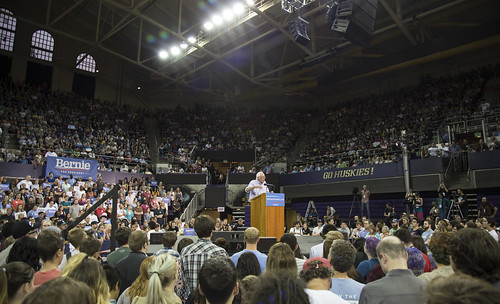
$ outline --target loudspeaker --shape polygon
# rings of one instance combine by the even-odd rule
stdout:
[[[272,246],[277,242],[277,241],[276,237],[260,237],[260,239],[257,245],[257,250],[263,253],[267,254]]]
[[[337,9],[336,18],[331,28],[334,31],[339,33],[353,43],[366,47],[370,46],[375,23],[378,0],[344,0],[338,4]]]
[[[218,238],[222,238],[226,239],[229,245],[229,247],[228,254],[231,255],[244,249],[245,248],[244,239],[244,231],[214,231],[212,234],[211,241],[214,242]]]
[[[290,22],[290,32],[295,42],[304,46],[305,46],[309,43],[310,39],[308,36],[307,31],[308,22],[300,17],[299,17],[294,20]]]
[[[205,188],[205,208],[212,208],[225,207],[226,194],[226,190],[225,186],[218,186],[210,185]]]

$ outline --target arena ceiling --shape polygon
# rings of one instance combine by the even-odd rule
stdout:
[[[237,98],[241,96],[256,96],[265,92],[269,94],[302,94],[319,87],[322,82],[362,76],[403,64],[439,52],[451,52],[458,47],[481,41],[488,45],[499,45],[499,0],[379,0],[373,40],[369,48],[364,48],[353,44],[328,28],[325,23],[327,6],[333,0],[317,0],[302,9],[301,14],[309,23],[309,43],[306,47],[295,42],[289,32],[289,22],[296,16],[283,11],[280,0],[259,0],[251,7],[247,7],[243,16],[216,31],[204,31],[203,24],[214,13],[241,0],[7,0],[3,6],[14,12],[16,17],[54,33],[88,44],[91,48],[104,50],[126,61],[124,76],[151,94],[162,92],[205,92],[226,98]],[[179,45],[191,36],[197,37],[197,42],[189,44],[187,54],[163,60],[158,57],[159,50]]]

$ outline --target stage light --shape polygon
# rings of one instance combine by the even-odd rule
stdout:
[[[253,6],[254,4],[254,0],[246,0],[246,4],[249,6]]]
[[[159,52],[159,57],[162,59],[167,59],[168,57],[169,56],[167,51],[163,50]]]
[[[235,15],[239,15],[243,14],[243,13],[245,9],[244,5],[243,4],[238,2],[233,5],[233,11]]]
[[[174,46],[175,47],[172,47],[170,51],[173,56],[178,56],[181,52],[181,51],[178,47]]]
[[[193,44],[197,42],[196,38],[193,36],[189,36],[187,40],[191,43],[193,43]]]
[[[139,86],[138,85],[137,90],[141,90],[141,87]]]
[[[204,28],[209,31],[212,29],[213,29],[214,26],[212,22],[211,22],[208,21],[204,23]]]
[[[215,25],[219,25],[223,23],[223,19],[218,15],[214,15],[213,17],[212,15],[212,21]]]
[[[186,42],[182,42],[180,45],[180,48],[183,49],[187,49],[188,48],[188,44]]]
[[[228,21],[232,20],[234,16],[233,12],[229,9],[224,9],[222,13],[223,17],[226,21]]]

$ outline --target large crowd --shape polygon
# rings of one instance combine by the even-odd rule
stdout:
[[[401,161],[403,145],[407,147],[410,158],[449,157],[455,151],[482,151],[500,148],[500,137],[489,133],[486,141],[470,144],[466,142],[450,143],[445,126],[449,123],[466,120],[479,114],[487,116],[497,110],[498,104],[486,102],[483,98],[485,84],[498,74],[498,67],[488,66],[442,79],[424,78],[416,87],[406,87],[394,92],[360,98],[343,103],[336,103],[326,108],[279,108],[273,107],[250,109],[201,105],[189,109],[179,108],[151,111],[83,98],[70,93],[51,92],[39,86],[15,83],[5,78],[0,84],[0,120],[3,130],[2,141],[11,131],[17,135],[18,149],[0,151],[0,160],[12,162],[43,164],[47,156],[60,156],[95,159],[99,161],[100,169],[142,173],[151,168],[150,155],[143,119],[150,116],[158,119],[161,138],[157,148],[159,157],[173,165],[164,172],[189,173],[201,173],[210,166],[210,160],[195,158],[194,150],[253,150],[258,163],[288,162],[289,168],[282,173],[293,173]],[[251,167],[238,170],[235,166],[234,172],[249,172]]]
[[[338,219],[333,211],[323,217],[315,212],[313,217],[302,222],[298,221],[270,249],[267,255],[257,250],[260,233],[254,226],[244,231],[245,249],[235,252],[222,237],[211,242],[212,232],[238,230],[245,226],[243,220],[232,221],[201,215],[184,221],[178,220],[184,206],[184,196],[180,189],[167,189],[153,178],[125,180],[120,183],[116,213],[119,226],[115,234],[119,248],[110,254],[112,203],[108,200],[86,216],[82,217],[113,185],[104,184],[100,176],[95,181],[51,176],[41,182],[28,176],[21,180],[1,179],[0,225],[1,229],[0,274],[0,303],[41,303],[52,296],[67,297],[66,303],[206,303],[398,303],[403,296],[408,303],[443,303],[466,294],[481,303],[495,303],[500,292],[500,248],[494,215],[498,209],[486,202],[479,209],[492,209],[481,213],[475,222],[457,216],[449,220],[432,211],[424,220],[419,212],[396,214],[389,203],[384,213],[385,218],[377,222],[365,217],[356,216],[352,227]],[[306,258],[301,251],[297,238],[320,235]],[[164,247],[150,256],[149,246],[152,233],[159,233]],[[479,291],[471,292],[470,286],[483,286]],[[195,234],[198,241],[183,236]],[[463,284],[458,288],[448,290],[453,284]],[[394,280],[404,282],[396,289]],[[270,301],[270,296],[287,298]],[[68,231],[68,225],[76,226]]]
[[[11,150],[2,149],[0,157],[3,161],[39,165],[43,165],[47,156],[55,156],[94,159],[99,161],[100,169],[105,171],[112,170],[119,171],[123,164],[137,172],[144,172],[150,157],[143,121],[144,111],[128,106],[122,106],[97,100],[90,100],[72,93],[58,92],[51,92],[43,87],[21,83],[16,83],[7,78],[0,81],[0,120],[2,127],[4,141],[8,139],[9,133],[15,134],[18,141],[17,149]]]

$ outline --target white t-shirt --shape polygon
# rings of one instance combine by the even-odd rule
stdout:
[[[319,233],[320,235],[323,229],[323,226],[319,227],[316,227],[314,228],[312,233],[316,235],[317,233],[319,236]]]
[[[348,304],[350,303],[346,301],[337,295],[332,292],[328,290],[314,290],[306,288],[305,291],[308,294],[310,303],[313,304]]]
[[[499,241],[498,232],[497,234],[496,230],[492,230],[488,232],[495,240],[497,242]]]

